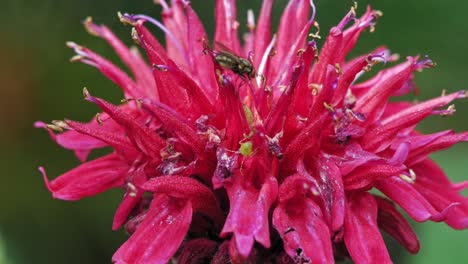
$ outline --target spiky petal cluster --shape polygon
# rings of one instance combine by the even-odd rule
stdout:
[[[354,7],[337,26],[332,28],[319,54],[314,41],[308,41],[308,32],[314,25],[315,8],[310,0],[291,0],[283,13],[277,34],[272,36],[270,29],[271,0],[264,0],[257,23],[249,10],[248,29],[242,46],[239,40],[234,0],[216,0],[216,30],[214,41],[229,48],[235,59],[228,63],[219,55],[226,51],[209,48],[206,34],[201,22],[187,1],[173,0],[170,5],[163,1],[162,23],[144,15],[120,14],[121,21],[133,26],[131,35],[147,55],[150,65],[133,49],[127,49],[107,27],[85,20],[88,32],[107,40],[130,70],[132,77],[106,59],[86,48],[73,43],[67,44],[78,53],[73,59],[92,65],[121,87],[127,99],[124,104],[115,105],[93,96],[85,89],[85,99],[97,105],[103,111],[88,123],[56,121],[49,125],[39,122],[35,126],[47,128],[55,141],[65,148],[73,150],[83,163],[50,182],[41,168],[47,187],[55,198],[75,201],[116,187],[125,191],[115,215],[113,229],[124,226],[131,236],[112,257],[115,263],[165,263],[174,257],[180,263],[220,263],[248,261],[262,263],[332,263],[335,259],[350,257],[356,263],[391,263],[380,232],[385,230],[413,254],[419,251],[419,243],[409,224],[395,207],[400,206],[415,221],[443,221],[455,229],[466,229],[468,225],[468,199],[458,194],[468,183],[453,184],[428,155],[468,139],[468,132],[455,133],[451,130],[425,135],[416,131],[415,126],[427,116],[452,114],[455,108],[440,109],[456,99],[466,97],[464,90],[419,103],[389,102],[390,97],[408,93],[413,89],[413,72],[434,65],[430,60],[413,57],[379,72],[364,82],[358,79],[376,63],[396,60],[384,47],[350,60],[345,59],[363,30],[373,27],[380,12],[368,8],[362,17],[357,18]],[[167,45],[164,49],[143,24],[153,23],[165,31]],[[85,161],[91,150],[110,146],[114,152],[94,160]],[[252,78],[235,60],[236,56],[247,59],[256,70],[258,77]],[[383,195],[368,192],[377,188]],[[66,130],[55,135],[52,130]]]

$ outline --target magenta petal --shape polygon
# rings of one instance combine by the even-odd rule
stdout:
[[[273,225],[283,239],[285,252],[298,263],[333,263],[334,260],[329,229],[322,218],[319,206],[309,199],[294,199],[279,204],[275,209],[273,213]]]
[[[127,188],[126,192],[123,197],[122,201],[118,207],[115,213],[113,221],[112,229],[116,230],[122,226],[127,220],[130,214],[136,205],[140,202],[144,192],[141,188],[141,184],[147,180],[147,176],[144,170],[146,165],[135,167],[132,165],[128,172],[127,179]]]
[[[353,261],[357,264],[378,263],[392,263],[377,224],[377,203],[371,194],[363,192],[364,193],[354,193],[349,197],[344,228],[344,241]]]
[[[217,110],[221,113],[221,118],[225,119],[226,137],[226,141],[224,146],[230,150],[237,149],[240,141],[243,137],[249,133],[249,126],[246,119],[244,109],[239,97],[239,95],[234,85],[227,77],[223,77],[223,82],[219,88],[220,93],[218,99],[222,109]]]
[[[387,179],[376,182],[376,188],[386,195],[388,197],[394,201],[408,213],[410,217],[419,222],[423,222],[429,219],[434,215],[438,213],[427,200],[415,189],[413,185],[396,176],[394,176]]]
[[[255,58],[254,62],[254,66],[258,69],[262,58],[269,43],[271,39],[271,13],[273,2],[273,0],[264,0],[261,9],[255,33],[254,47],[255,45],[254,54]]]
[[[108,126],[107,122],[100,126],[94,126],[89,124],[76,122],[67,120],[66,122],[68,126],[73,129],[77,132],[94,138],[106,143],[108,145],[112,146],[116,151],[120,152],[123,156],[135,158],[138,155],[136,150],[131,144],[127,137],[125,137],[123,131],[114,131],[112,124]]]
[[[237,249],[243,258],[249,256],[255,239],[266,248],[270,248],[270,237],[268,215],[269,209],[276,197],[277,193],[277,183],[275,178],[268,178],[262,185],[259,191],[252,186],[248,186],[239,179],[243,175],[235,174],[233,184],[224,184],[228,194],[230,202],[230,210],[221,233],[224,237],[228,233],[233,233]]]
[[[325,212],[330,215],[331,229],[334,232],[338,231],[342,226],[344,222],[345,212],[345,195],[344,186],[342,181],[340,172],[336,164],[329,158],[322,155],[317,165],[319,172],[321,184],[320,192],[326,209]]]
[[[89,19],[84,22],[86,27],[91,33],[95,34],[104,39],[109,43],[123,62],[128,66],[136,80],[137,85],[135,86],[135,90],[129,91],[131,96],[140,97],[145,97],[153,99],[157,99],[157,95],[155,92],[155,85],[150,68],[142,57],[137,53],[129,49],[123,42],[119,40],[111,30],[105,26],[92,23]]]
[[[137,193],[130,195],[128,194],[130,193],[125,193],[125,194],[115,213],[112,226],[112,230],[116,230],[120,228],[127,220],[128,217],[131,212],[140,200],[143,194],[143,192],[139,191]]]
[[[409,57],[407,62],[395,66],[387,71],[380,80],[359,99],[354,110],[365,114],[367,118],[366,123],[374,122],[382,113],[385,105],[392,93],[399,89],[408,79],[416,68],[415,65],[415,58]]]
[[[415,125],[431,114],[434,110],[443,106],[460,97],[461,93],[457,92],[449,95],[443,96],[414,105],[399,112],[380,121],[378,125],[368,131],[363,139],[363,147],[367,150],[371,150],[377,152],[379,152],[386,148],[390,143],[390,139],[394,138],[401,130]]]
[[[55,134],[51,129],[47,128],[47,124],[40,121],[34,123],[35,128],[44,128],[49,134],[52,140],[64,148],[74,150],[75,154],[81,162],[85,162],[91,150],[99,148],[106,147],[107,143],[92,137],[71,130],[69,131],[65,131],[59,134]]]
[[[378,197],[375,197],[378,205],[378,217],[377,219],[379,227],[393,237],[403,246],[411,253],[415,254],[420,250],[420,245],[417,237],[410,225],[402,215],[398,211],[392,203],[386,199]]]
[[[204,49],[203,45],[203,41],[208,39],[203,25],[194,11],[189,5],[185,5],[185,11],[187,18],[187,31],[188,37],[187,44],[190,48],[188,50],[188,56],[192,66],[190,67],[193,72],[194,79],[198,81],[198,84],[211,101],[209,102],[214,102],[217,95],[217,88],[216,79],[213,74],[214,68],[211,57],[206,55],[201,51]]]
[[[346,190],[350,190],[367,187],[373,183],[379,180],[386,179],[394,175],[398,175],[404,171],[406,167],[402,165],[395,165],[387,164],[383,162],[374,162],[365,165],[347,175],[343,177],[343,183]]]
[[[118,155],[114,154],[109,154],[109,155],[84,163],[73,169],[61,175],[55,179],[49,182],[45,171],[41,166],[40,169],[41,173],[42,173],[48,189],[52,194],[54,198],[65,200],[78,200],[85,197],[92,196],[112,188],[123,185],[125,175],[129,168],[129,166],[120,159]]]
[[[459,142],[468,142],[468,132],[463,132],[457,134],[453,133],[439,137],[427,144],[418,148],[412,150],[406,163],[410,165],[415,164],[424,159],[429,155],[434,152],[443,150],[448,148]]]
[[[464,197],[449,186],[442,186],[431,181],[424,179],[416,180],[415,188],[438,210],[439,210],[441,215],[438,220],[442,220],[455,229],[461,230],[468,229],[468,198]]]
[[[74,49],[78,55],[77,60],[87,64],[95,67],[105,76],[112,81],[121,88],[126,95],[132,97],[140,97],[145,96],[142,92],[137,89],[137,85],[125,72],[108,60],[104,58],[90,50],[84,47],[78,45],[74,43],[68,43],[69,47]]]
[[[139,122],[131,115],[127,112],[116,106],[109,103],[104,100],[99,98],[93,97],[91,95],[87,94],[86,100],[96,103],[103,111],[107,113],[118,123],[127,131],[129,139],[133,142],[133,144],[137,147],[144,153],[156,159],[160,157],[160,149],[164,147],[165,143],[157,134],[152,131],[147,127]]]
[[[222,44],[238,54],[241,54],[241,50],[239,42],[238,33],[239,22],[237,22],[236,17],[236,9],[235,0],[216,0],[216,26],[214,40]]]
[[[293,48],[295,52],[304,44],[307,32],[313,21],[313,18],[309,20],[310,9],[310,4],[308,0],[290,0],[282,15],[278,31],[277,51],[277,55],[273,59],[273,71],[267,77],[272,79],[276,79],[276,75],[281,73],[280,69],[285,61],[294,58],[293,56],[288,56]],[[294,24],[290,22],[294,20]]]
[[[189,124],[186,118],[182,116],[169,107],[161,103],[157,102],[148,103],[146,102],[142,102],[142,107],[147,110],[151,114],[160,120],[163,125],[165,125],[166,129],[171,132],[178,136],[181,140],[191,146],[196,153],[200,155],[204,152],[205,148],[205,144],[195,131]]]
[[[318,63],[314,64],[313,69],[309,78],[309,81],[318,84],[323,83],[328,65],[335,65],[338,61],[339,55],[341,55],[337,51],[341,50],[343,37],[341,31],[335,27],[330,30],[329,35],[320,53]]]
[[[222,213],[219,207],[218,201],[211,190],[193,178],[171,175],[167,176],[157,177],[150,180],[143,184],[142,189],[158,194],[166,194],[171,197],[189,200],[194,211],[199,211],[206,214],[218,224],[222,221]]]
[[[186,200],[182,200],[161,196],[155,196],[151,204],[150,208],[143,221],[137,228],[135,232],[117,251],[112,258],[113,262],[120,264],[129,263],[152,264],[166,264],[179,247],[187,232],[192,218],[192,207],[190,202]]]

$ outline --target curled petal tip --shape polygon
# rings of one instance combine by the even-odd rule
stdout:
[[[437,214],[432,215],[430,219],[435,222],[438,222],[445,221],[449,212],[453,209],[461,204],[457,202],[454,202],[449,205],[439,213]],[[467,223],[468,225],[468,221],[467,219]]]
[[[85,28],[88,33],[95,36],[99,36],[101,35],[101,31],[99,26],[93,23],[92,17],[90,16],[88,16],[83,22],[83,24]]]
[[[121,23],[124,23],[122,24],[127,25],[136,26],[137,22],[137,19],[134,18],[134,16],[127,13],[122,14],[121,12],[117,12],[117,15]]]
[[[48,178],[45,170],[44,167],[40,166],[39,165],[38,169],[42,175],[43,179],[47,189],[48,189],[49,192],[53,193],[53,191],[52,187]]]

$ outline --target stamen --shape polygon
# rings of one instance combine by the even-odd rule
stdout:
[[[417,71],[421,71],[425,68],[432,68],[436,66],[437,64],[430,59],[428,55],[425,55],[423,59],[415,64],[416,68]]]
[[[87,88],[85,87],[83,87],[83,95],[85,99],[87,99],[91,97],[91,96]]]
[[[334,113],[335,111],[334,107],[331,105],[325,102],[323,104],[324,106],[329,112]]]
[[[98,124],[102,126],[103,124],[103,122],[100,115],[102,114],[100,113],[96,113],[95,118]]]
[[[129,192],[129,196],[134,197],[136,197],[137,192],[137,188],[132,183],[128,182],[127,185]]]
[[[316,21],[314,21],[313,26],[318,30],[314,33],[309,33],[309,35],[308,36],[314,39],[321,39],[321,36],[319,35],[320,31],[320,27],[318,22]]]
[[[412,184],[414,184],[414,182],[411,178],[404,174],[400,174],[399,177],[406,182]]]
[[[261,87],[262,79],[260,76],[262,76],[264,72],[268,58],[276,42],[276,34],[275,34],[266,49],[262,57],[258,70],[258,75],[256,78],[257,83],[258,87]]]
[[[340,76],[342,74],[342,70],[341,67],[339,63],[335,63],[334,67],[335,66],[336,73]]]
[[[408,183],[413,184],[415,183],[417,177],[415,172],[411,169],[409,169],[408,173],[410,174],[408,175],[404,174],[400,174],[399,177]]]
[[[131,34],[131,36],[133,40],[137,45],[141,46],[140,36],[139,36],[137,31],[135,27],[132,27]]]
[[[168,71],[169,67],[170,66],[158,64],[154,64],[153,66],[152,64],[153,69],[156,69],[162,72],[167,71]]]
[[[92,18],[93,17],[88,16],[83,22],[84,25],[87,32],[92,35],[96,36],[100,36],[101,34],[101,33],[98,26],[93,23]]]
[[[54,130],[52,131],[60,132],[60,133],[64,131],[65,130],[61,127],[51,124],[46,124],[45,126],[49,129]]]
[[[443,110],[437,110],[433,111],[433,114],[442,116],[444,117],[453,115],[456,111],[455,105],[454,104],[447,106],[447,109]]]
[[[252,9],[249,9],[247,12],[247,26],[251,32],[252,31],[255,29],[255,19],[254,14]]]
[[[302,48],[300,49],[296,52],[296,56],[300,57],[305,51],[306,50]]]
[[[308,88],[310,89],[313,96],[319,95],[318,94],[321,90],[323,86],[322,84],[313,83],[309,83],[311,84],[308,84]]]

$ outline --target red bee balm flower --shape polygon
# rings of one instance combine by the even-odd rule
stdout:
[[[390,97],[413,91],[413,73],[435,65],[429,58],[408,57],[404,62],[383,70],[364,81],[359,80],[377,62],[392,62],[398,59],[384,47],[350,60],[344,59],[363,31],[373,27],[381,13],[369,7],[361,17],[356,17],[356,6],[330,32],[320,52],[313,39],[319,36],[308,32],[319,26],[315,21],[315,8],[311,0],[291,0],[283,13],[277,34],[272,36],[270,29],[272,0],[264,0],[256,26],[252,11],[248,13],[248,30],[243,46],[239,42],[234,0],[216,0],[216,32],[212,49],[201,22],[187,1],[173,0],[170,5],[163,1],[162,23],[145,15],[120,14],[121,21],[132,26],[132,38],[145,51],[149,66],[134,48],[129,50],[107,27],[95,24],[88,18],[84,24],[89,33],[107,40],[130,70],[132,78],[109,61],[85,47],[72,43],[67,43],[77,54],[73,59],[93,66],[123,89],[126,100],[119,106],[93,96],[85,88],[84,97],[103,110],[89,124],[67,120],[48,123],[37,122],[35,126],[46,128],[57,143],[67,149],[72,149],[83,163],[52,181],[48,181],[44,169],[40,168],[48,189],[56,199],[77,200],[114,188],[124,189],[124,196],[115,214],[113,230],[124,226],[131,237],[117,250],[112,259],[116,263],[165,263],[174,258],[179,263],[303,263],[329,263],[349,257],[356,263],[391,263],[380,230],[386,231],[412,253],[419,252],[419,242],[409,224],[395,207],[400,206],[415,222],[442,221],[456,229],[466,229],[468,225],[468,199],[458,194],[468,183],[452,183],[438,166],[428,156],[433,152],[445,149],[460,141],[468,141],[468,132],[456,133],[450,130],[424,136],[414,128],[420,121],[431,115],[449,115],[455,112],[453,106],[442,109],[456,99],[466,98],[465,91],[450,93],[422,103],[389,102]],[[167,45],[164,49],[145,27],[154,24],[165,32]],[[107,146],[114,148],[112,153],[91,161],[85,161],[91,150]],[[370,191],[374,188],[380,191],[379,196]]]

